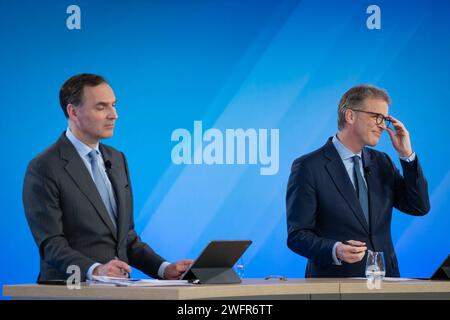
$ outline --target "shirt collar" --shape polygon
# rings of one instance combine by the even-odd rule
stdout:
[[[74,146],[77,151],[80,155],[85,156],[89,154],[93,149],[84,143],[77,138],[71,131],[69,127],[68,127],[66,131],[66,136]],[[99,153],[99,146],[98,142],[96,146],[94,149],[95,150]]]
[[[339,154],[342,160],[346,160],[351,158],[355,156],[356,155],[360,157],[361,158],[362,151],[360,151],[357,153],[356,154],[354,153],[345,146],[337,137],[337,135],[334,135],[332,139],[332,142]]]

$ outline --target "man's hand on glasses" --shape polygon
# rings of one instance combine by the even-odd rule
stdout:
[[[386,129],[389,135],[391,140],[394,147],[401,157],[409,157],[413,153],[412,149],[411,144],[409,133],[402,122],[391,116],[389,116],[395,131],[388,127]]]

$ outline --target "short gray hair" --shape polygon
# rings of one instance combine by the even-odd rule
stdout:
[[[381,99],[385,101],[388,105],[391,103],[391,99],[385,90],[376,87],[372,85],[358,85],[350,89],[344,94],[340,100],[338,107],[338,129],[340,130],[344,128],[345,124],[345,113],[347,109],[363,110],[363,104],[364,100],[368,98]]]

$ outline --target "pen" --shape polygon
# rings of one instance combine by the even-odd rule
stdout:
[[[356,245],[352,244],[347,241],[343,241],[343,244],[352,246],[357,247],[362,247],[367,245],[363,244],[365,245]]]
[[[124,276],[127,278],[129,278],[129,273],[122,268],[119,268]],[[117,256],[113,258],[116,260],[120,260],[119,259]]]

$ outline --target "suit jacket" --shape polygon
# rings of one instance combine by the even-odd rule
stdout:
[[[288,235],[287,244],[290,249],[308,259],[305,277],[365,277],[366,256],[359,263],[335,265],[332,258],[332,248],[337,241],[356,240],[365,242],[370,250],[384,252],[386,276],[399,277],[400,273],[391,235],[391,223],[393,207],[408,214],[417,216],[426,214],[430,208],[427,183],[417,157],[412,163],[401,161],[404,177],[399,172],[387,154],[368,148],[363,148],[362,155],[369,200],[369,225],[366,221],[355,190],[342,161],[330,138],[324,146],[313,152],[296,159],[293,163],[288,183],[286,199]]]
[[[116,230],[109,216],[94,182],[76,149],[63,133],[59,140],[31,161],[26,172],[23,190],[23,202],[28,223],[39,250],[40,258],[40,273],[38,280],[66,279],[70,274],[65,273],[69,265],[80,266],[82,282],[90,266],[96,262],[104,264],[117,257],[123,261],[153,277],[157,277],[158,269],[164,260],[139,238],[134,229],[132,190],[125,154],[101,143],[99,147],[106,164],[108,160],[111,164],[107,172],[115,193],[118,219]]]

